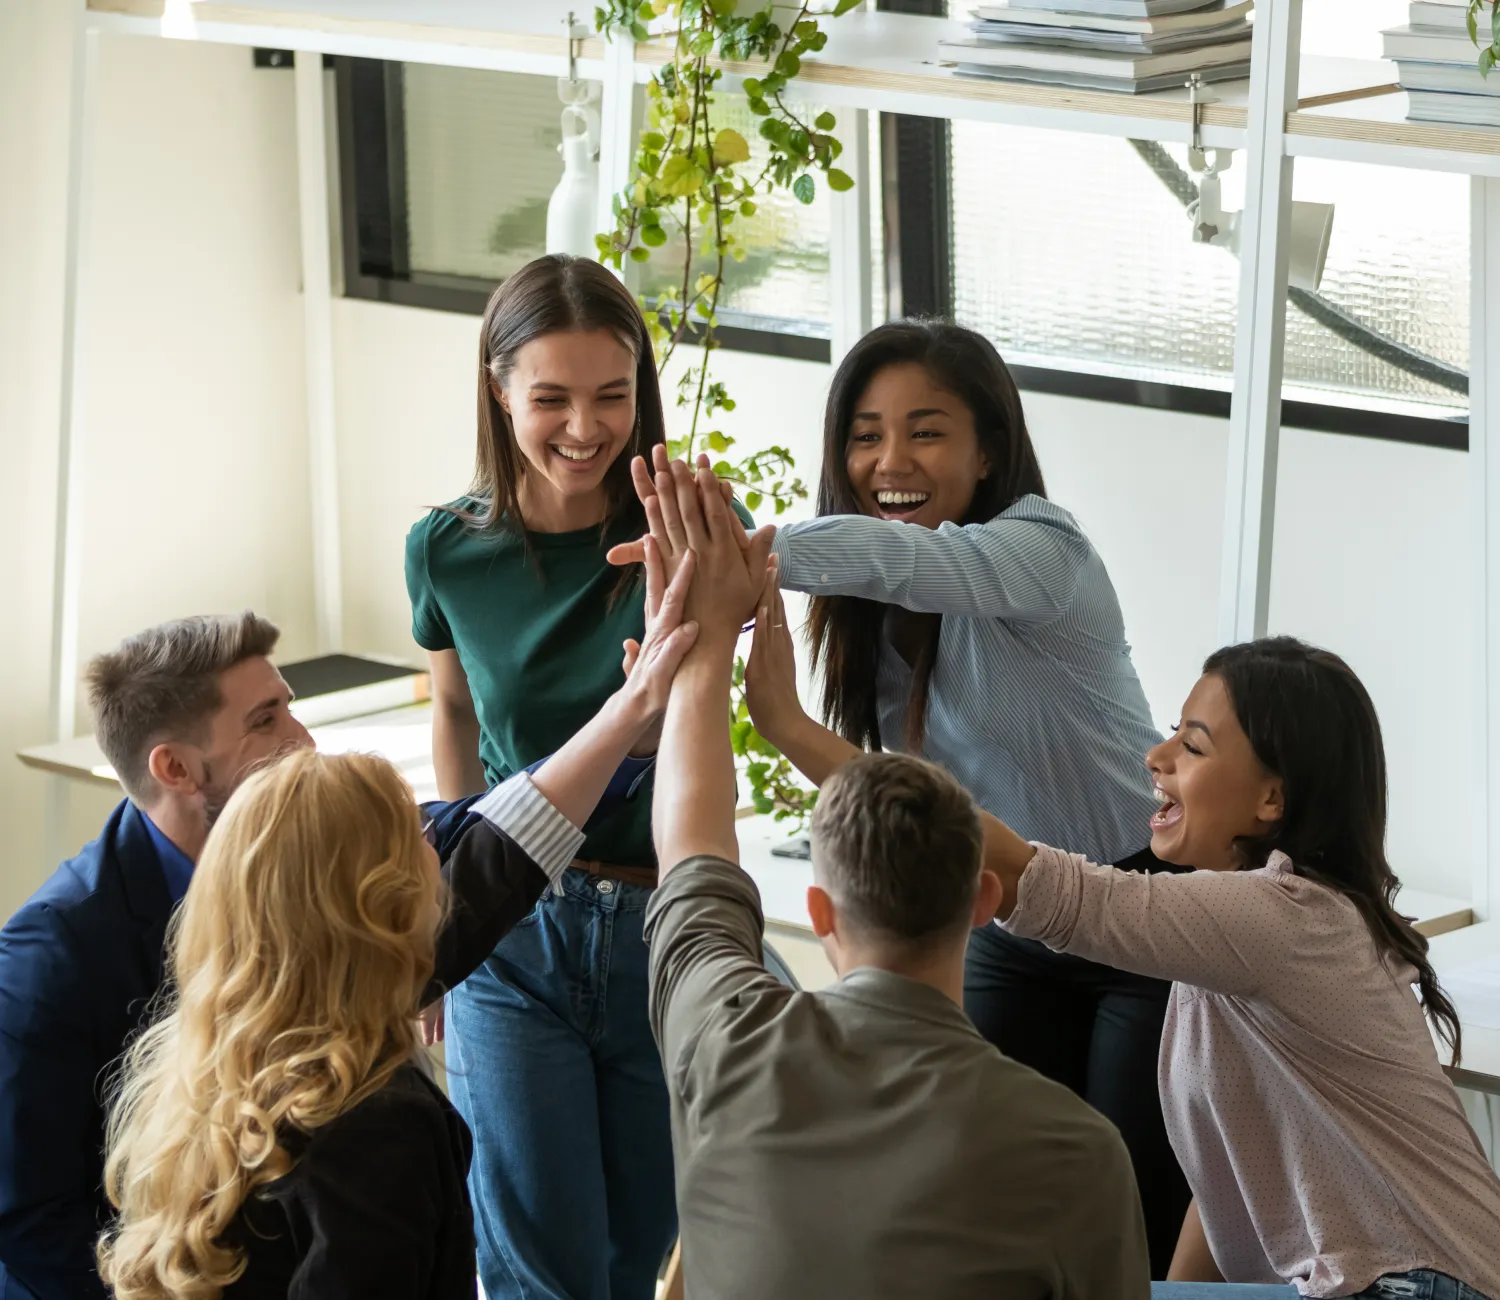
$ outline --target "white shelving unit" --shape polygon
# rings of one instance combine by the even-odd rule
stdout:
[[[1204,145],[1244,150],[1247,179],[1227,477],[1220,610],[1221,640],[1244,639],[1265,632],[1274,523],[1286,290],[1287,230],[1295,158],[1316,157],[1467,174],[1473,178],[1471,447],[1476,574],[1475,710],[1480,720],[1473,766],[1478,793],[1472,871],[1472,909],[1483,920],[1500,897],[1500,460],[1489,456],[1489,431],[1500,428],[1500,386],[1485,382],[1500,357],[1500,130],[1408,123],[1390,63],[1300,58],[1301,0],[1263,0],[1254,29],[1251,79],[1209,89],[1215,101],[1201,111]],[[83,252],[88,221],[90,113],[98,31],[298,50],[299,150],[321,152],[312,130],[323,114],[316,57],[325,53],[556,76],[567,72],[566,12],[588,13],[583,0],[317,0],[77,0],[77,49],[71,155],[62,450],[59,463],[53,706],[58,741],[72,738],[77,670],[78,484],[82,447],[73,401],[83,370],[79,323],[88,306]],[[1191,112],[1185,91],[1131,96],[959,77],[936,60],[937,42],[953,27],[948,20],[861,11],[828,23],[828,47],[805,62],[795,93],[849,110],[895,112],[1185,143],[1191,139]],[[665,56],[661,45],[583,41],[579,75],[603,82],[602,188],[606,196],[626,179],[634,139],[629,115],[635,88]],[[334,489],[327,249],[305,249],[310,455],[315,502]],[[835,198],[832,232],[834,353],[836,357],[869,325],[868,184]],[[323,651],[338,650],[337,536],[324,529],[315,557]],[[304,183],[302,229],[310,244],[326,229],[326,194]],[[857,182],[867,179],[856,147],[847,155]],[[302,177],[317,177],[316,158],[303,158]],[[859,116],[842,122],[863,140]],[[730,82],[751,70],[728,65]]]

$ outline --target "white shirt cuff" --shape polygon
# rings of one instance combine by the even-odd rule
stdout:
[[[555,886],[586,840],[584,833],[555,808],[535,786],[529,773],[521,771],[489,791],[471,805],[471,811],[481,816],[493,827],[513,840],[537,865]]]

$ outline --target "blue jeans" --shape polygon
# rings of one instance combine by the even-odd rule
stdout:
[[[1424,1269],[1406,1273],[1385,1275],[1368,1288],[1352,1296],[1347,1300],[1488,1300],[1479,1291],[1442,1273]],[[1152,1283],[1152,1300],[1285,1300],[1298,1294],[1294,1287],[1281,1285],[1249,1285],[1194,1283],[1159,1283]]]
[[[447,1041],[450,1096],[474,1133],[475,1149],[469,1177],[481,1279],[487,1300],[652,1300],[661,1263],[675,1238],[676,1221],[668,1094],[647,1014],[647,952],[642,932],[648,889],[570,871],[564,873],[562,897],[548,891],[531,914],[505,937],[484,965],[448,996]]]

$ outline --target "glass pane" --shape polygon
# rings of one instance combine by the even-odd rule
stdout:
[[[829,194],[819,175],[813,203],[804,205],[783,188],[771,196],[757,195],[757,214],[738,228],[748,255],[742,263],[727,262],[719,315],[722,324],[825,337],[829,335]],[[750,112],[744,95],[716,92],[712,121],[715,130],[735,129],[750,143],[751,160],[737,169],[741,176],[754,177],[765,163],[770,146],[759,134],[760,119]],[[651,299],[670,289],[680,300],[682,293],[682,228],[667,226],[677,232],[638,269],[638,290]],[[693,276],[713,270],[713,259],[700,251],[695,257]],[[824,109],[804,104],[799,109],[809,121]],[[693,239],[701,238],[695,223]]]
[[[1239,263],[1222,248],[1192,243],[1184,208],[1126,140],[957,121],[953,127],[955,309],[960,320],[983,330],[1015,362],[1227,389],[1232,372]],[[1385,336],[1458,367],[1467,366],[1467,180],[1458,176],[1399,173],[1376,167],[1298,160],[1296,197],[1336,205],[1321,294]],[[1285,374],[1288,391],[1313,390],[1318,400],[1421,408],[1443,416],[1467,407],[1464,394],[1412,375],[1335,335],[1289,304]],[[1243,207],[1243,154],[1223,177],[1225,209]],[[1167,146],[1178,167],[1185,166],[1185,149]]]
[[[407,209],[411,272],[475,278],[496,283],[544,252],[547,201],[561,176],[561,107],[555,78],[406,63],[403,69]]]

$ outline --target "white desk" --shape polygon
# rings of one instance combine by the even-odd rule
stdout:
[[[1494,1095],[1500,1095],[1500,1029],[1465,1024],[1463,1034],[1463,1051],[1460,1067],[1448,1069],[1450,1076],[1459,1086]],[[1491,920],[1442,935],[1431,942],[1430,955],[1440,980],[1470,964],[1500,952],[1500,921]]]

